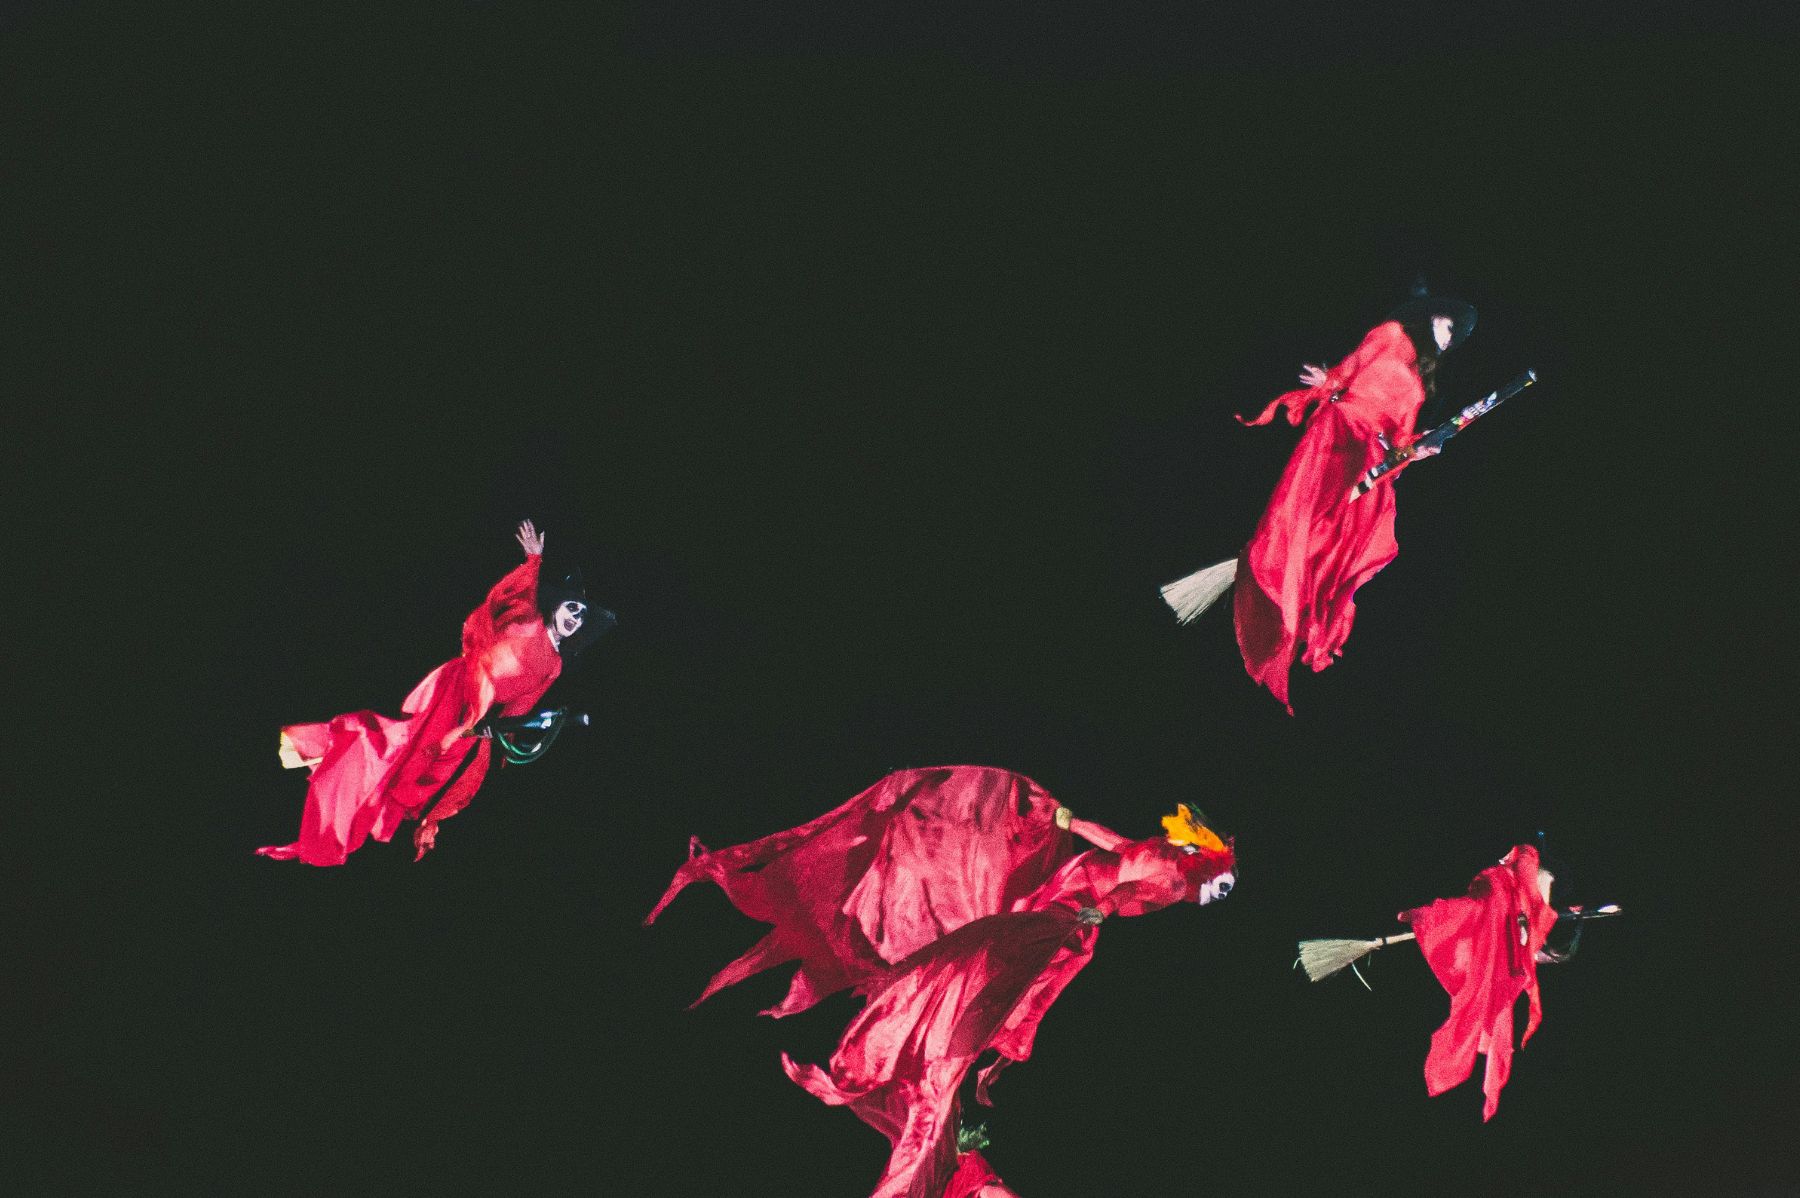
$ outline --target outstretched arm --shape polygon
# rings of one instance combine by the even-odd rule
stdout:
[[[485,600],[465,621],[463,636],[463,652],[465,656],[481,653],[491,646],[506,626],[519,621],[536,617],[537,586],[545,537],[535,529],[530,520],[521,522],[515,535],[526,554],[525,561],[510,572],[494,586]]]
[[[1130,843],[1129,838],[1094,822],[1078,818],[1070,818],[1069,829],[1072,833],[1098,848],[1109,851],[1116,851],[1122,846]]]
[[[526,553],[526,559],[495,585],[483,603],[465,621],[462,638],[462,655],[465,662],[465,707],[459,724],[438,745],[439,752],[453,752],[456,742],[480,720],[494,701],[494,686],[485,669],[484,658],[509,625],[537,617],[537,586],[545,538],[528,519],[520,524],[515,536]]]
[[[1238,417],[1240,422],[1250,425],[1263,425],[1272,421],[1278,409],[1286,408],[1289,424],[1300,425],[1307,411],[1315,404],[1325,402],[1334,394],[1345,389],[1360,371],[1377,358],[1393,350],[1395,333],[1404,340],[1405,334],[1389,323],[1384,323],[1370,332],[1350,355],[1329,370],[1312,364],[1304,365],[1299,379],[1305,386],[1277,397],[1255,418]]]

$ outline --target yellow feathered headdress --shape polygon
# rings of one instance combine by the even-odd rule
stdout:
[[[1206,826],[1186,804],[1178,804],[1177,814],[1163,817],[1161,821],[1170,843],[1177,845],[1192,845],[1205,851],[1222,853],[1228,850],[1219,836]]]

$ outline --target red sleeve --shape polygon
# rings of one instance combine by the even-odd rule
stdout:
[[[1396,338],[1405,339],[1405,332],[1397,322],[1390,321],[1379,325],[1368,333],[1356,350],[1327,372],[1325,381],[1316,387],[1298,389],[1282,394],[1265,407],[1259,415],[1251,420],[1239,415],[1239,422],[1252,426],[1270,424],[1278,408],[1286,408],[1288,423],[1298,426],[1313,405],[1326,402],[1334,395],[1346,389],[1357,374],[1375,360],[1392,351]]]
[[[524,562],[509,573],[493,587],[483,604],[466,619],[463,631],[463,652],[465,656],[482,653],[493,644],[506,626],[536,616],[537,583],[541,562],[540,555],[529,555]]]
[[[440,751],[449,753],[457,740],[480,720],[494,701],[495,687],[483,657],[499,640],[504,629],[513,624],[537,617],[536,602],[537,583],[541,560],[540,555],[529,555],[524,562],[509,573],[493,587],[486,599],[465,621],[462,638],[464,702],[462,717],[457,727],[442,739]]]
[[[1073,817],[1070,821],[1069,831],[1098,848],[1108,851],[1118,851],[1121,846],[1131,843],[1129,838],[1091,821]]]

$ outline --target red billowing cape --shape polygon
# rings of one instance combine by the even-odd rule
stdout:
[[[800,828],[735,848],[697,855],[678,873],[652,919],[682,887],[702,877],[718,882],[741,911],[777,925],[762,942],[714,978],[703,997],[783,960],[801,962],[786,1000],[766,1013],[788,1015],[845,986],[856,986],[869,1000],[845,1032],[827,1070],[782,1059],[791,1078],[827,1103],[846,1106],[890,1139],[893,1154],[872,1198],[939,1198],[968,1157],[956,1157],[957,1090],[978,1055],[992,1048],[999,1058],[983,1072],[976,1096],[985,1103],[995,1074],[1008,1062],[1028,1059],[1039,1021],[1092,954],[1100,921],[1110,914],[1133,915],[1197,896],[1201,885],[1231,868],[1230,853],[1188,852],[1161,837],[1131,842],[1098,825],[1069,817],[1070,831],[1096,846],[1081,852],[1057,822],[1058,803],[1031,780],[998,769],[946,767],[894,773],[838,809]]]
[[[489,766],[491,741],[463,737],[494,705],[506,716],[526,715],[560,673],[561,660],[536,609],[536,585],[541,558],[533,554],[498,583],[464,623],[461,655],[426,675],[402,704],[403,718],[391,719],[373,711],[350,712],[323,723],[295,725],[282,729],[283,764],[312,767],[299,837],[291,844],[258,848],[258,854],[323,866],[342,864],[368,837],[387,842],[403,819],[421,819],[420,854],[429,846],[437,824],[465,806],[480,787]],[[423,811],[434,796],[439,798],[427,816]]]
[[[1529,997],[1529,1017],[1520,1045],[1529,1039],[1542,1020],[1535,955],[1542,948],[1557,917],[1538,889],[1538,854],[1534,847],[1516,846],[1501,863],[1482,871],[1472,882],[1466,898],[1442,899],[1399,915],[1412,925],[1420,948],[1451,1001],[1449,1018],[1434,1032],[1424,1071],[1429,1095],[1435,1096],[1467,1080],[1478,1052],[1486,1054],[1483,1119],[1492,1119],[1511,1070],[1513,1009],[1521,994]]]
[[[714,852],[691,840],[689,862],[680,869],[645,923],[652,923],[682,889],[699,879],[717,883],[742,913],[775,926],[760,942],[714,976],[695,1003],[758,972],[792,960],[800,963],[784,1000],[764,1013],[779,1017],[806,1009],[831,993],[866,981],[940,936],[979,917],[1004,909],[1043,882],[1072,852],[1070,833],[1056,825],[1057,802],[1033,781],[1008,771],[979,767],[941,767],[894,772],[836,809],[798,828]]]
[[[1234,600],[1237,639],[1248,672],[1291,711],[1287,676],[1301,644],[1305,646],[1303,661],[1317,673],[1341,653],[1355,618],[1354,592],[1396,557],[1394,494],[1391,485],[1378,486],[1353,503],[1347,499],[1352,484],[1386,454],[1375,438],[1382,433],[1395,445],[1410,444],[1424,391],[1415,367],[1416,351],[1400,324],[1390,321],[1374,328],[1352,354],[1330,371],[1321,385],[1282,394],[1248,424],[1268,424],[1283,407],[1291,424],[1300,425],[1308,408],[1316,406],[1250,542],[1239,557]]]

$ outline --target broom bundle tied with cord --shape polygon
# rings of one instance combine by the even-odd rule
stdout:
[[[1311,981],[1315,982],[1349,967],[1374,950],[1396,943],[1415,939],[1415,932],[1406,932],[1391,936],[1371,939],[1317,939],[1300,941],[1298,945],[1298,963]]]
[[[1163,598],[1176,615],[1180,624],[1187,624],[1213,605],[1234,584],[1239,560],[1233,557],[1162,586],[1160,590]]]

